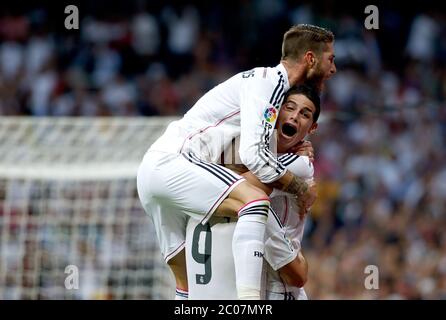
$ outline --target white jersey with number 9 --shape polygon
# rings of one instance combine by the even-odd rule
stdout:
[[[232,252],[232,237],[236,223],[234,219],[219,217],[213,217],[204,225],[200,224],[198,220],[189,219],[186,235],[186,255],[189,289],[189,299],[198,300],[216,300],[237,299],[234,263]],[[287,286],[279,277],[277,270],[293,260],[300,249],[303,235],[305,219],[301,220],[298,214],[298,208],[294,201],[287,195],[275,190],[271,196],[271,205],[276,214],[269,214],[265,243],[265,256],[264,273],[263,298],[269,300],[306,300],[307,297],[303,288]],[[313,177],[313,167],[307,157],[298,157],[286,166],[294,174],[309,180]]]

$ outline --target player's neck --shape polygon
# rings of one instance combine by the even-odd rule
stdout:
[[[291,87],[299,83],[302,83],[305,78],[305,71],[306,69],[304,64],[294,62],[290,62],[286,60],[281,60],[281,63],[285,68],[287,72],[290,86]]]

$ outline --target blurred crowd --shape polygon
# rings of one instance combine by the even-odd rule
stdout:
[[[330,28],[336,36],[335,50],[338,73],[328,82],[323,97],[322,113],[318,132],[310,138],[316,150],[316,176],[319,186],[319,197],[307,226],[303,247],[309,262],[310,274],[307,289],[310,299],[446,299],[446,223],[446,14],[438,12],[428,0],[423,8],[406,6],[404,11],[391,5],[379,5],[379,30],[364,29],[364,8],[359,5],[344,9],[327,0],[315,6],[309,1],[254,0],[225,4],[198,2],[194,4],[170,3],[152,4],[141,1],[128,1],[128,6],[100,10],[101,1],[81,10],[80,30],[50,29],[49,14],[42,8],[16,12],[4,12],[0,17],[0,115],[63,116],[143,116],[184,114],[201,95],[236,72],[258,66],[271,66],[279,63],[282,33],[295,23],[312,23]],[[367,265],[377,265],[379,272],[379,290],[367,290],[364,286]]]
[[[380,108],[362,114],[354,120],[334,120],[321,123],[313,140],[316,150],[315,169],[320,195],[312,214],[311,222],[307,226],[307,237],[302,245],[308,256],[310,273],[308,288],[311,298],[418,299],[446,299],[446,237],[443,231],[446,226],[446,109],[438,103],[425,99],[414,106],[403,104],[387,111]],[[370,265],[379,267],[379,290],[366,290],[364,285],[367,275],[365,268]],[[363,107],[374,108],[373,102]]]

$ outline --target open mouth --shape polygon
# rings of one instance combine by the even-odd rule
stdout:
[[[293,125],[286,123],[282,126],[282,132],[285,136],[292,137],[297,133],[297,130]]]

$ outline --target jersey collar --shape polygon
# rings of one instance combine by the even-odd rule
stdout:
[[[283,64],[279,63],[276,67],[276,68],[279,72],[279,73],[283,75],[284,79],[285,92],[286,91],[288,91],[290,87],[289,83],[288,74]]]

